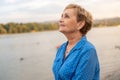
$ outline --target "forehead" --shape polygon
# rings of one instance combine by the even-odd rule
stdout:
[[[65,9],[63,12],[63,14],[74,15],[76,15],[76,10],[72,8],[68,9]]]

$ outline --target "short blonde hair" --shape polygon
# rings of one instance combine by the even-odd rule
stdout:
[[[85,21],[85,24],[81,30],[80,28],[80,32],[84,35],[91,29],[93,23],[93,19],[91,14],[86,10],[79,5],[75,4],[70,4],[66,6],[64,10],[69,9],[75,9],[77,14],[77,19],[78,23],[80,21]]]

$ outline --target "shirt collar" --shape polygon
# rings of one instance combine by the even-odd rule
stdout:
[[[81,49],[84,44],[85,44],[87,40],[86,36],[83,36],[79,41],[73,48],[73,50],[80,49]],[[65,49],[68,44],[68,41],[67,41],[64,46]]]
[[[79,41],[74,47],[74,49],[81,49],[84,44],[85,44],[87,40],[86,36],[83,36]]]

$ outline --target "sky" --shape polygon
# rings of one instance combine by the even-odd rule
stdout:
[[[87,10],[91,13],[94,19],[100,19],[107,18],[120,17],[120,0],[0,0],[0,23],[16,22],[20,23],[23,22],[21,23],[32,22],[37,22],[54,21],[59,20],[62,12],[65,7],[66,6],[71,3],[78,4],[85,8]]]

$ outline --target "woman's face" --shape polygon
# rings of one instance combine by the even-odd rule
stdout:
[[[77,15],[74,9],[68,9],[64,10],[61,16],[61,18],[59,22],[59,31],[63,33],[72,33],[76,31],[79,31],[78,28],[77,16],[76,18]]]

